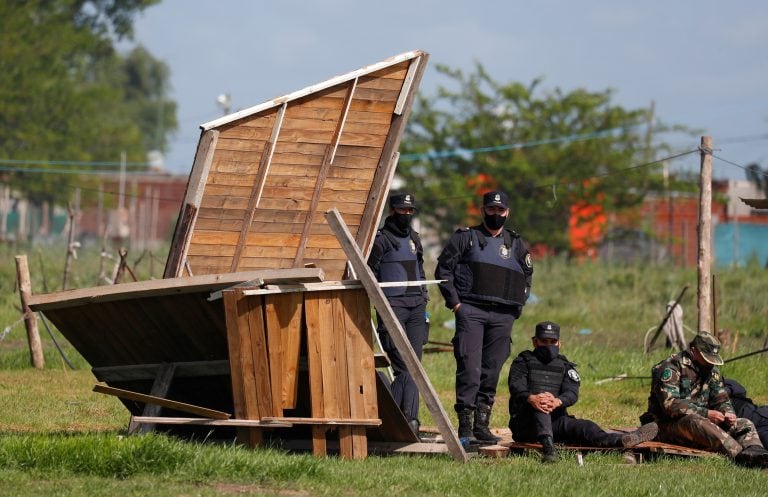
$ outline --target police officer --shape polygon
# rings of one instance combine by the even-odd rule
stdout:
[[[737,417],[724,385],[723,378],[717,366],[724,364],[719,352],[721,345],[718,339],[709,332],[701,331],[689,344],[688,349],[673,355],[653,367],[651,391],[648,401],[648,412],[641,417],[641,421],[654,420],[659,424],[658,440],[725,453],[737,464],[752,467],[768,467],[768,453],[761,443],[754,425],[750,420]]]
[[[367,263],[379,282],[425,281],[423,266],[423,250],[419,235],[411,226],[413,217],[416,211],[415,199],[411,193],[394,193],[389,198],[389,213],[382,228],[377,232],[369,258]],[[426,308],[427,296],[426,288],[422,286],[384,287],[383,291],[403,328],[416,356],[421,359],[423,346],[428,336],[428,326],[426,318]],[[413,431],[418,435],[419,425],[418,415],[419,405],[419,395],[417,387],[377,312],[378,331],[382,347],[390,361],[394,372],[394,380],[390,387],[393,397],[408,420]]]
[[[455,315],[456,327],[453,342],[456,365],[456,410],[459,422],[458,437],[492,443],[500,440],[489,431],[490,417],[501,367],[509,355],[511,331],[515,319],[519,317],[530,292],[533,269],[530,255],[522,238],[516,232],[503,228],[509,213],[507,194],[501,191],[491,191],[482,196],[483,223],[477,226],[456,230],[438,258],[435,277],[444,281],[439,286],[446,305]]]
[[[747,392],[744,386],[735,380],[728,378],[724,380],[726,389],[737,416],[751,420],[755,426],[757,432],[764,447],[768,446],[768,405],[756,405],[751,398],[747,397]]]
[[[607,432],[592,421],[567,415],[567,408],[578,401],[580,377],[573,363],[560,353],[560,326],[554,322],[546,321],[537,324],[532,338],[533,350],[521,352],[511,365],[508,379],[509,393],[510,426],[514,440],[524,442],[541,442],[543,450],[541,462],[554,462],[557,458],[554,442],[585,444],[600,447],[631,447],[654,438],[658,431],[655,423],[644,424],[640,429],[624,434]]]

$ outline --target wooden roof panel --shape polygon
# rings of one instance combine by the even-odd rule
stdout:
[[[203,130],[165,273],[165,277],[184,276],[186,266],[195,275],[228,267],[232,271],[244,268],[302,267],[311,261],[323,268],[331,268],[328,279],[342,279],[346,258],[337,241],[330,233],[323,213],[334,207],[338,209],[366,254],[369,249],[395,166],[394,158],[428,55],[420,51],[408,52],[202,125]]]

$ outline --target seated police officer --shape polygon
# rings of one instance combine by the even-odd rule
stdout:
[[[566,408],[576,403],[579,395],[580,377],[573,363],[559,353],[560,341],[560,327],[555,323],[546,321],[537,324],[532,339],[534,350],[521,352],[513,362],[510,368],[508,383],[510,391],[510,427],[514,440],[520,442],[541,442],[543,449],[541,462],[554,462],[557,458],[553,442],[559,442],[590,445],[600,447],[632,447],[642,442],[652,440],[657,434],[656,423],[647,424],[635,431],[623,434],[606,432],[592,421],[581,419],[568,415]]]
[[[393,193],[389,199],[390,209],[383,226],[377,233],[367,263],[379,282],[424,281],[423,250],[419,235],[411,226],[412,219],[416,211],[415,199],[411,193]],[[426,316],[427,290],[423,285],[384,287],[383,292],[387,298],[409,341],[417,357],[421,360],[423,344],[428,340],[428,327]],[[418,389],[381,318],[377,312],[379,339],[394,371],[394,380],[390,387],[392,395],[415,433],[419,435],[419,394]]]

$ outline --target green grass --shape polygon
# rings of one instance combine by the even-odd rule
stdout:
[[[637,466],[626,466],[618,453],[588,455],[579,467],[574,454],[565,453],[558,464],[543,467],[534,455],[494,459],[474,458],[464,466],[445,456],[372,456],[363,461],[347,461],[332,457],[320,460],[305,454],[288,454],[276,449],[247,450],[233,445],[189,442],[161,436],[125,437],[128,412],[115,398],[90,392],[95,382],[88,365],[55,329],[55,335],[78,370],[72,371],[63,362],[41,324],[40,330],[46,355],[46,370],[31,370],[23,326],[15,326],[0,344],[0,495],[62,495],[81,496],[122,495],[183,496],[206,495],[356,495],[523,496],[552,494],[596,497],[606,495],[763,495],[768,484],[768,472],[736,468],[723,458],[688,460],[667,457]],[[548,318],[562,325],[563,352],[578,365],[582,377],[581,400],[570,412],[608,426],[633,426],[646,407],[649,380],[633,379],[596,384],[599,379],[624,373],[630,376],[648,376],[651,366],[670,353],[659,345],[649,354],[642,353],[645,332],[660,322],[667,302],[677,296],[684,285],[691,286],[683,301],[685,325],[696,328],[696,271],[652,266],[607,266],[590,263],[572,264],[554,259],[536,265],[533,290],[540,302],[529,305],[514,327],[512,355],[528,347],[535,323]],[[738,345],[725,348],[725,358],[762,348],[768,327],[766,270],[757,267],[718,271],[718,325],[739,334]],[[724,365],[723,374],[739,379],[758,402],[768,403],[768,354]],[[455,364],[451,353],[425,354],[424,366],[449,416],[456,422],[452,408]],[[0,248],[0,328],[19,319],[13,252],[5,247]],[[42,265],[50,289],[60,282],[64,249],[46,254],[41,267],[36,251],[29,256],[34,291],[42,293]],[[450,342],[452,330],[442,325],[452,319],[435,288],[430,288],[431,340]],[[73,270],[82,286],[95,285],[99,254],[82,249]],[[507,425],[507,364],[502,372],[492,422],[495,428]],[[435,425],[424,405],[421,412],[423,425]],[[142,278],[150,277],[144,261],[137,268]]]

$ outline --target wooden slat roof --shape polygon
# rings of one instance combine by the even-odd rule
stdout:
[[[363,252],[368,253],[397,162],[399,144],[428,56],[425,52],[413,50],[204,124],[166,267],[165,277],[222,273],[258,269],[300,268],[309,265],[324,269],[328,280],[343,279],[347,259],[322,215],[330,208],[338,209]]]

